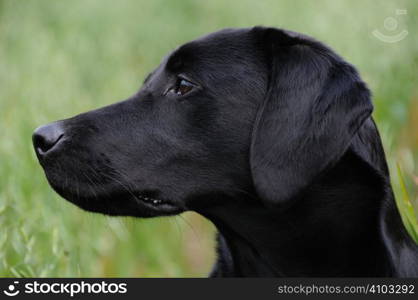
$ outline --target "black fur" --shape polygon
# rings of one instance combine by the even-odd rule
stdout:
[[[227,29],[206,36],[181,46],[163,60],[160,66],[148,76],[142,88],[128,100],[38,128],[33,137],[36,151],[50,184],[60,195],[84,209],[105,214],[147,217],[176,214],[193,209],[210,220],[218,227],[218,261],[210,275],[219,276],[418,276],[418,249],[404,228],[395,204],[384,154],[378,132],[371,116],[372,108],[369,91],[353,66],[347,63],[326,46],[306,36],[272,28],[255,27],[250,29]],[[178,96],[179,76],[194,86],[191,91]]]

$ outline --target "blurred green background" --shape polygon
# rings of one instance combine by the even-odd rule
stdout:
[[[84,212],[58,197],[49,186],[31,148],[31,133],[39,125],[67,117],[126,98],[138,89],[145,75],[155,67],[166,53],[183,43],[199,36],[222,28],[261,25],[280,27],[309,34],[329,45],[350,62],[356,65],[373,92],[375,107],[374,115],[381,132],[391,169],[393,185],[405,224],[412,235],[418,240],[418,228],[414,214],[417,206],[418,184],[418,82],[417,1],[247,1],[196,0],[162,1],[114,1],[108,0],[36,1],[0,0],[0,276],[125,276],[206,276],[214,259],[213,241],[214,227],[196,214],[188,213],[178,217],[143,220],[124,218],[111,218]],[[409,33],[403,40],[393,43],[382,42],[372,34],[375,29],[391,38],[406,29]],[[396,9],[407,9],[407,14],[397,14]]]

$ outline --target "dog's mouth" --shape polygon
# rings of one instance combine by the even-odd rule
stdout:
[[[171,203],[170,202],[165,200],[148,197],[140,193],[136,193],[135,197],[142,201],[148,205],[151,205],[156,207],[166,205],[171,205]]]
[[[45,173],[52,188],[62,197],[70,202],[87,211],[114,216],[124,216],[143,217],[141,218],[173,215],[178,214],[186,210],[183,206],[172,200],[160,197],[158,190],[147,190],[135,191],[126,188],[126,185],[118,182],[108,182],[102,185],[94,184],[89,184],[88,182],[82,181],[74,177],[71,178],[67,176],[64,181],[54,172],[48,172],[48,167]]]
[[[142,202],[146,207],[160,212],[164,212],[164,216],[165,215],[177,214],[185,210],[185,208],[180,206],[172,201],[163,199],[155,198],[151,197],[146,194],[142,193],[134,193],[136,200]]]
[[[143,193],[128,193],[116,191],[103,195],[88,196],[84,195],[83,196],[77,195],[69,191],[65,191],[54,187],[55,190],[64,198],[70,202],[85,210],[92,212],[100,213],[112,216],[128,216],[145,218],[149,217],[166,216],[178,214],[186,210],[185,208],[171,201],[163,199],[152,198]]]

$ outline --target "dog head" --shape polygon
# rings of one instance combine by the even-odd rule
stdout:
[[[307,37],[278,29],[257,27],[250,29],[227,29],[208,35],[179,47],[164,59],[160,65],[148,76],[140,90],[127,100],[64,120],[39,127],[33,135],[35,151],[51,186],[64,198],[87,210],[113,215],[126,215],[142,217],[176,214],[189,209],[198,209],[212,205],[222,205],[222,201],[239,201],[239,195],[251,195],[269,205],[279,206],[288,201],[310,183],[321,172],[338,160],[347,149],[353,136],[372,110],[368,90],[353,68],[323,45]]]

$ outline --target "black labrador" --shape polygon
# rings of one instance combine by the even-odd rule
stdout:
[[[396,207],[379,134],[371,115],[373,109],[369,91],[355,69],[323,44],[307,36],[273,28],[255,27],[248,29],[228,29],[210,34],[181,46],[170,54],[146,79],[141,89],[127,100],[38,128],[33,135],[34,148],[49,182],[57,193],[85,210],[118,216],[152,217],[178,214],[187,210],[196,211],[213,222],[218,229],[218,260],[211,274],[215,277],[257,276],[390,276],[411,277],[418,276],[418,248],[405,230]]]

